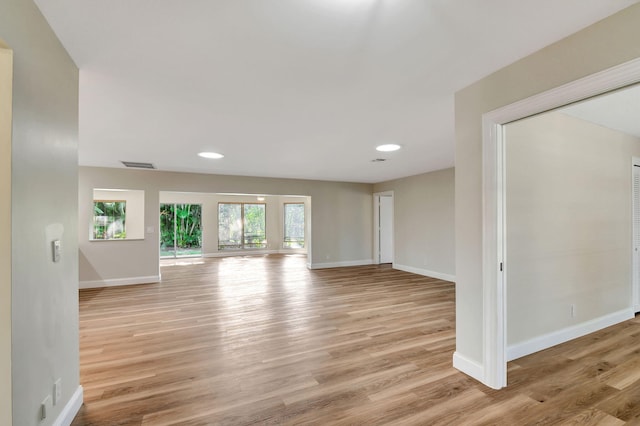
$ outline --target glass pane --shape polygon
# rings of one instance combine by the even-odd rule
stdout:
[[[125,221],[126,215],[126,201],[94,201],[94,216],[93,239],[126,239]]]
[[[244,204],[244,248],[266,248],[267,245],[266,236],[265,204]]]
[[[201,255],[202,249],[201,210],[202,211],[201,205],[195,204],[175,204],[175,244],[176,256],[190,256]]]
[[[238,249],[242,248],[242,204],[227,204],[219,203],[218,221],[219,227],[218,233],[219,245],[219,250],[230,249]]]
[[[288,248],[304,248],[304,204],[284,204],[284,238],[283,247]]]
[[[175,248],[174,244],[175,240],[174,225],[174,204],[160,204],[160,257],[175,257]]]

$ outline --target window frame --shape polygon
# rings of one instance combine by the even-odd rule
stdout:
[[[282,245],[283,249],[290,250],[302,249],[306,248],[306,202],[283,202],[283,216],[282,220],[283,222],[283,226]],[[303,236],[302,243],[301,247],[295,247],[285,246],[289,242],[286,240],[287,236],[286,234],[287,228],[287,216],[286,211],[287,205],[301,205],[303,210]]]
[[[267,229],[267,204],[264,202],[240,202],[236,201],[228,202],[219,201],[217,211],[217,220],[218,230],[217,234],[218,240],[218,251],[249,250],[247,251],[256,250],[264,250],[268,248]],[[220,205],[240,205],[241,225],[242,223],[241,241],[238,247],[225,247],[221,245],[220,234]],[[264,207],[264,240],[263,247],[246,247],[245,238],[245,205],[260,205]]]

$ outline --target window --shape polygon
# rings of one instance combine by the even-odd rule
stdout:
[[[265,204],[244,203],[219,203],[218,222],[219,227],[218,232],[218,250],[241,249],[258,249],[267,247],[266,234],[266,208]]]
[[[125,221],[126,213],[126,201],[98,201],[94,201],[93,228],[93,239],[99,240],[118,239],[126,239]]]
[[[160,203],[160,257],[198,256],[202,254],[202,231],[201,220],[202,206],[199,204],[182,204]]]
[[[305,210],[305,205],[302,203],[284,203],[284,235],[283,248],[304,248],[305,222],[304,214]]]

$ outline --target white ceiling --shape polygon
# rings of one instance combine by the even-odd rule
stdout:
[[[80,69],[80,165],[122,167],[119,160],[152,162],[161,170],[367,182],[377,182],[454,166],[454,92],[506,65],[638,1],[634,0],[187,0],[35,0]],[[375,152],[375,145],[391,142],[404,146],[400,152],[386,154]],[[226,154],[223,160],[204,160],[195,155],[204,149]],[[370,162],[376,158],[388,158],[387,162]]]

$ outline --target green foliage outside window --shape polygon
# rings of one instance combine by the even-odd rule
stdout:
[[[126,239],[126,229],[125,225],[126,217],[126,201],[94,201],[93,239],[101,240],[112,239]]]
[[[218,210],[218,222],[219,228],[218,232],[219,246],[219,250],[232,249],[263,248],[267,248],[266,231],[266,211],[265,204],[237,203],[220,203]]]
[[[202,211],[202,206],[198,204],[160,204],[160,218],[161,256],[172,255],[175,250],[177,254],[193,254],[200,253],[202,242],[201,215]]]
[[[305,244],[305,224],[304,213],[305,207],[303,203],[286,203],[284,206],[284,235],[283,248],[304,248]]]

